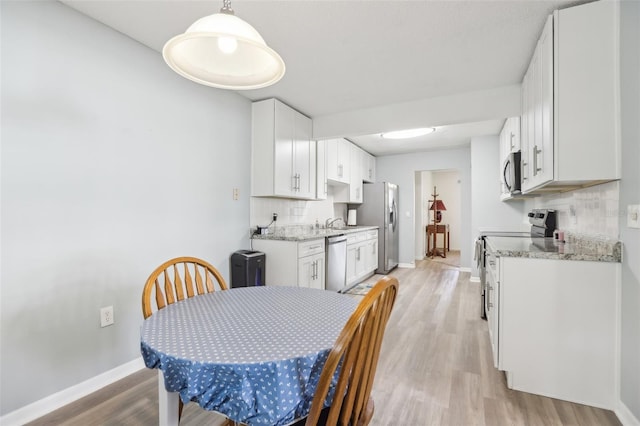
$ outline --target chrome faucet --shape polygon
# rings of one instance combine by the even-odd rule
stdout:
[[[330,218],[325,221],[325,228],[333,228],[333,224],[337,221],[342,221],[344,224],[344,220],[341,218],[336,218],[332,220],[331,218]]]

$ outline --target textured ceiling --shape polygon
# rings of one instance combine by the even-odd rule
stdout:
[[[254,26],[270,46],[283,57],[288,69],[283,79],[271,87],[238,93],[252,100],[276,97],[312,118],[377,107],[503,87],[520,83],[546,18],[553,10],[584,2],[523,0],[485,1],[238,1],[231,2],[236,15]],[[97,0],[63,0],[65,4],[121,32],[159,52],[167,40],[183,31],[198,18],[218,11],[222,2],[211,1]],[[448,144],[465,144],[475,135],[497,133],[505,117],[495,117],[493,122],[467,123],[460,117],[460,128],[430,135],[432,140],[423,146],[407,143],[407,148],[371,148],[367,138],[349,137],[374,154],[440,148]]]

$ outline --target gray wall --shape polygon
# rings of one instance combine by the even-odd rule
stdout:
[[[640,230],[627,228],[625,216],[628,204],[640,204],[640,44],[640,1],[621,1],[621,105],[622,171],[622,178],[620,184],[620,213],[621,211],[620,237],[624,245],[624,257],[622,265],[622,349],[621,372],[621,400],[626,405],[636,418],[640,420]]]
[[[471,196],[470,173],[471,169],[469,147],[421,153],[377,157],[377,180],[391,182],[399,185],[400,244],[399,253],[400,263],[414,263],[416,241],[415,222],[414,218],[415,210],[415,172],[429,170],[457,170],[460,174],[461,185],[460,189],[461,201],[461,256],[460,261],[462,267],[467,268],[471,267],[471,247],[472,243],[471,228]]]
[[[175,74],[165,65],[160,54],[56,2],[1,2],[2,37],[1,258],[1,415],[138,358],[139,354],[140,296],[145,279],[156,266],[173,256],[192,255],[209,260],[228,278],[228,257],[233,250],[248,247],[250,128],[250,102],[237,94],[199,86]],[[114,305],[115,326],[99,328],[99,307]],[[240,188],[241,200],[232,202],[232,187]]]
[[[472,169],[471,170],[471,230],[474,240],[479,234],[479,230],[523,231],[528,232],[530,228],[526,214],[528,210],[523,200],[500,201],[499,195],[501,191],[501,187],[499,143],[499,135],[472,138],[470,148]],[[478,276],[476,265],[474,261],[472,269],[472,276]]]

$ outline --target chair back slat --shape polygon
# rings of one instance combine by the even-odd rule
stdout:
[[[148,318],[156,310],[160,310],[177,301],[215,291],[216,287],[213,280],[217,281],[217,287],[221,290],[227,290],[228,286],[219,271],[206,261],[193,257],[179,257],[170,260],[157,267],[148,278],[142,291],[142,308],[144,318]],[[204,286],[200,267],[207,278],[206,287]],[[190,269],[193,264],[195,279],[195,284]],[[170,276],[170,268],[173,268],[173,282]],[[164,280],[162,284],[158,281],[161,274]],[[151,301],[155,298],[155,307]]]
[[[163,272],[164,280],[164,290],[167,304],[173,304],[175,301],[173,285],[169,276],[167,269],[166,268]]]
[[[316,425],[336,371],[340,367],[340,374],[325,425],[332,426],[339,424],[356,426],[368,424],[373,414],[373,404],[370,396],[385,329],[396,298],[399,285],[397,279],[390,277],[382,277],[363,299],[349,319],[335,343],[324,365],[311,406],[310,412],[305,425]]]
[[[157,278],[154,281],[155,294],[156,300],[156,305],[158,309],[163,309],[166,305],[164,294],[161,289],[160,285]]]
[[[206,287],[208,292],[210,292],[214,291],[214,286],[212,278],[212,274],[205,270],[204,272],[206,277]]]
[[[204,289],[202,278],[197,266],[196,264],[195,269],[195,278],[197,291],[200,295],[205,293],[205,287]]]
[[[194,286],[192,278],[188,268],[188,263],[184,262],[185,276],[185,285],[187,297],[188,298],[192,297],[197,294],[194,291]]]
[[[184,299],[184,293],[182,280],[181,280],[177,265],[173,265],[174,273],[174,286],[176,294],[176,297],[177,301],[185,300]],[[185,267],[186,269],[186,264]]]

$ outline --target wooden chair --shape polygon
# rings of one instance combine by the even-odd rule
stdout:
[[[223,277],[215,267],[203,260],[193,257],[179,257],[170,260],[157,267],[151,274],[145,284],[142,295],[142,310],[145,319],[152,315],[153,311],[152,304],[152,293],[155,293],[155,302],[156,310],[162,309],[167,305],[191,297],[215,291],[214,278],[220,290],[226,290],[228,287]],[[163,284],[159,283],[159,276],[163,275]]]
[[[187,298],[215,291],[214,278],[217,282],[220,290],[229,289],[223,277],[215,267],[203,260],[193,257],[179,257],[167,261],[160,265],[151,273],[144,286],[142,296],[142,311],[145,319],[151,316],[153,312],[152,301],[152,294],[155,293],[155,305],[157,311],[168,305]],[[180,420],[184,405],[180,398],[178,416]],[[163,283],[158,282],[161,274],[163,278]]]
[[[330,425],[355,426],[368,425],[373,415],[374,407],[373,400],[370,396],[385,328],[393,307],[399,286],[396,278],[382,277],[363,299],[347,322],[331,351],[323,368],[312,403],[310,412],[305,424],[314,426],[318,424]],[[326,397],[335,372],[341,363],[340,372],[333,402],[329,408],[323,410]]]

